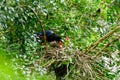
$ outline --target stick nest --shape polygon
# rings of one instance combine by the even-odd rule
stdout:
[[[44,52],[44,54],[42,58],[42,60],[46,63],[43,66],[43,67],[48,68],[50,68],[54,66],[52,65],[56,65],[53,67],[59,67],[63,65],[66,65],[66,74],[65,74],[64,78],[66,78],[71,75],[75,75],[74,76],[70,78],[73,78],[75,80],[74,77],[76,77],[76,80],[84,80],[82,79],[86,80],[95,79],[100,79],[102,76],[102,79],[106,79],[105,76],[105,74],[104,74],[106,70],[102,64],[101,61],[102,61],[100,57],[97,57],[90,54],[89,55],[87,54],[83,54],[83,52],[82,51],[66,48],[59,49],[57,48],[53,48],[55,49],[46,50],[48,51]],[[64,73],[65,73],[65,72],[61,72]]]

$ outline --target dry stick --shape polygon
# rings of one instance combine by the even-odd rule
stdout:
[[[52,65],[50,64],[52,64],[56,61],[53,59],[47,62],[43,65],[42,66],[44,67],[48,67]]]
[[[72,70],[71,68],[69,72],[68,70],[67,73],[63,79],[66,79],[68,75],[72,72],[75,66],[75,64],[73,68],[72,66]]]
[[[120,28],[120,26],[116,26],[116,27],[105,35],[99,39],[94,43],[89,46],[83,53],[84,54],[88,53],[89,52],[96,47],[99,43],[107,38],[113,34],[116,30]]]
[[[46,47],[47,50],[47,48],[46,39],[47,41],[47,39],[44,28],[43,28],[41,20],[40,20],[38,15],[36,11],[34,10],[29,6],[28,8],[30,8],[38,19],[41,27],[42,29],[42,30],[44,37],[44,43]]]

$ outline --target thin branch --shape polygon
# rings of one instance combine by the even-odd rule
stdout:
[[[44,37],[44,43],[46,47],[47,50],[47,42],[46,44],[47,40],[46,42],[47,39],[45,31],[42,25],[42,22],[39,17],[37,12],[34,10],[29,6],[28,8],[30,8],[33,12],[37,18],[40,24]]]
[[[103,54],[102,51],[105,51],[106,48],[112,44],[120,39],[120,36],[117,37],[117,38],[109,42],[104,46],[102,50],[96,53],[93,57],[94,58],[101,54]]]
[[[119,40],[120,38],[120,36],[117,37],[117,38],[111,41],[104,46],[104,48],[106,48],[112,44],[113,43]]]
[[[116,26],[116,27],[105,35],[99,39],[94,43],[89,46],[83,53],[84,54],[88,53],[89,52],[93,49],[97,47],[97,45],[110,36],[117,30],[120,28],[120,26]]]

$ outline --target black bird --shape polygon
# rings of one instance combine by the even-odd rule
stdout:
[[[58,47],[62,47],[62,39],[60,35],[59,37],[59,35],[54,33],[53,31],[49,30],[45,30],[45,33],[46,41],[51,43],[52,46],[54,46],[56,42],[58,45]],[[36,34],[37,38],[37,42],[38,40],[42,40],[43,43],[45,40],[44,36],[44,32],[39,32],[37,33]]]

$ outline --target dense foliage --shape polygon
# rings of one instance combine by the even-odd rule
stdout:
[[[0,47],[1,47],[9,52],[14,52],[9,54],[10,55],[15,56],[13,62],[18,63],[20,64],[15,64],[18,70],[25,71],[23,74],[33,74],[33,72],[40,73],[40,75],[50,73],[48,74],[52,74],[53,69],[49,69],[47,68],[51,65],[55,67],[60,65],[65,64],[70,66],[70,70],[64,78],[70,80],[68,79],[81,80],[87,80],[96,79],[101,80],[101,78],[105,80],[114,79],[119,80],[120,72],[120,36],[120,1],[118,0],[8,0],[4,0],[0,1]],[[56,33],[60,34],[62,37],[64,41],[64,48],[66,48],[61,51],[62,50],[58,50],[61,55],[68,57],[68,58],[64,60],[58,65],[59,61],[57,64],[57,59],[61,59],[61,57],[56,57],[55,62],[51,59],[47,60],[47,61],[43,59],[43,57],[46,52],[43,45],[36,43],[34,39],[34,34],[37,32],[44,30],[48,30],[48,29],[52,30]],[[65,38],[66,34],[70,38],[70,42],[66,42],[64,38]],[[53,51],[50,50],[53,56],[55,49],[53,49]],[[22,64],[24,66],[18,66]],[[61,54],[62,53],[67,53],[65,54]],[[31,70],[31,66],[33,67]],[[51,72],[47,72],[47,71],[47,70]],[[47,67],[45,66],[48,65]]]

